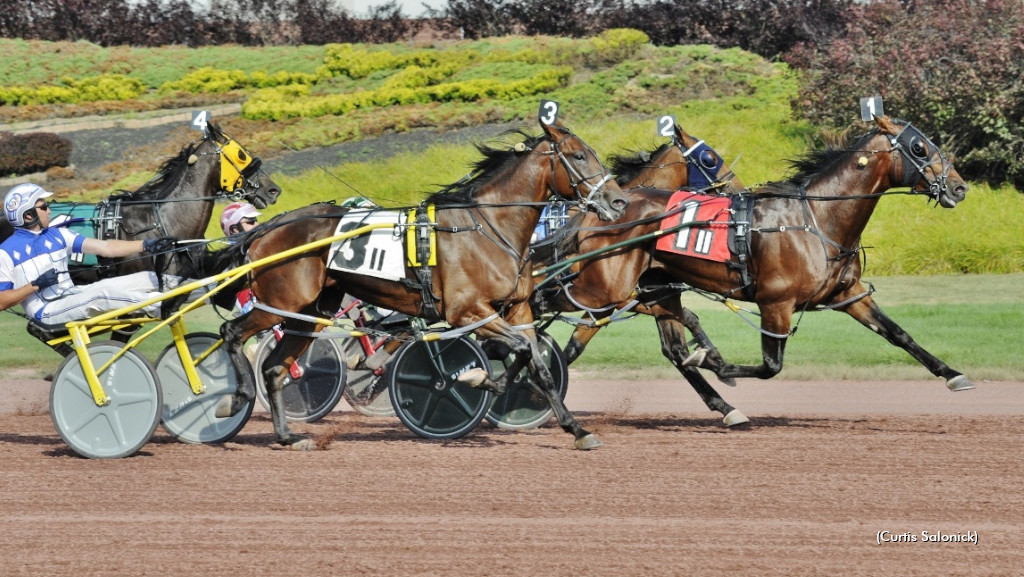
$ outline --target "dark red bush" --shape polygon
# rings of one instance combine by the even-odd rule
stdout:
[[[0,133],[0,175],[6,176],[27,174],[46,170],[52,167],[65,167],[69,165],[72,148],[72,143],[67,139],[56,134],[40,132],[21,135],[14,135],[10,133]]]

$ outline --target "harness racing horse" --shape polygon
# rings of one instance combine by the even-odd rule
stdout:
[[[956,391],[975,388],[966,377],[926,351],[881,310],[861,281],[861,236],[881,196],[890,189],[909,187],[911,194],[923,194],[945,208],[952,208],[965,199],[968,187],[944,153],[911,123],[877,116],[874,129],[849,146],[845,139],[791,162],[797,173],[789,180],[760,186],[753,194],[734,198],[732,206],[748,203],[749,225],[750,239],[745,269],[684,254],[655,250],[651,267],[641,280],[641,289],[658,290],[671,282],[684,283],[694,288],[727,297],[757,303],[761,316],[762,364],[745,366],[717,362],[713,369],[719,376],[770,378],[780,372],[793,314],[811,310],[841,310],[907,353],[936,375],[945,379],[948,389]],[[669,193],[656,193],[662,196],[667,204]]]
[[[167,160],[161,165],[155,176],[136,190],[116,193],[97,205],[89,218],[74,218],[70,213],[85,205],[55,202],[51,204],[55,219],[63,214],[71,217],[65,225],[92,221],[98,238],[130,240],[167,236],[183,239],[202,238],[213,213],[213,201],[224,198],[249,200],[256,207],[262,209],[276,202],[281,190],[261,168],[261,161],[224,133],[216,123],[209,123],[202,139],[184,146],[178,155]],[[119,259],[99,259],[99,266],[73,266],[72,275],[78,284],[92,282],[105,276],[119,276],[143,270],[153,270],[158,257]],[[0,219],[0,227],[6,226],[8,230],[0,230],[0,241],[13,232],[5,219]],[[169,262],[164,272],[175,273],[183,266]]]
[[[134,191],[117,193],[95,206],[56,202],[51,204],[54,217],[71,216],[64,224],[80,228],[91,223],[95,233],[97,238],[131,240],[168,236],[178,239],[202,238],[214,211],[214,201],[221,199],[247,199],[255,206],[262,209],[276,202],[282,189],[261,169],[261,160],[223,132],[216,123],[208,123],[201,140],[186,145],[179,153],[162,164],[154,177]],[[168,254],[117,259],[99,258],[97,265],[69,265],[70,273],[77,284],[85,284],[110,276],[118,276],[146,270],[181,276],[193,276],[196,264],[186,257],[187,252],[175,250]],[[27,331],[45,342],[55,336],[47,329],[30,322]],[[65,343],[55,350],[64,357],[72,350]],[[73,218],[83,206],[88,210],[90,217]],[[125,338],[124,333],[114,332],[115,338]],[[174,305],[164,305],[166,310],[172,310]],[[0,219],[0,224],[10,224],[4,219]]]
[[[655,316],[663,353],[691,385],[709,409],[720,412],[729,426],[749,422],[744,415],[724,401],[698,370],[696,366],[712,366],[704,360],[710,358],[724,364],[717,350],[701,327],[697,316],[681,304],[678,290],[649,293],[638,304],[635,290],[651,262],[651,243],[635,240],[658,230],[666,211],[664,199],[658,194],[651,199],[652,188],[673,191],[681,188],[731,194],[743,191],[743,185],[712,148],[674,124],[672,141],[653,150],[612,156],[609,160],[617,181],[630,197],[630,204],[620,222],[604,226],[589,214],[581,215],[552,239],[556,246],[543,264],[592,252],[596,255],[578,262],[564,275],[552,275],[549,286],[535,291],[533,302],[535,313],[586,311],[590,321],[578,323],[564,351],[569,364],[579,357],[589,342],[605,324],[601,322],[623,308]],[[688,328],[698,342],[698,350],[690,353],[683,328]]]
[[[217,416],[230,416],[245,406],[255,395],[254,375],[241,348],[246,339],[287,319],[289,329],[262,366],[277,443],[298,448],[309,448],[309,440],[290,431],[284,410],[282,390],[289,367],[308,346],[315,323],[278,313],[330,316],[337,309],[344,294],[381,307],[433,321],[443,320],[453,327],[471,327],[480,340],[493,339],[516,355],[512,367],[496,382],[482,369],[471,370],[457,378],[460,382],[501,393],[525,365],[557,415],[560,426],[574,435],[576,448],[589,449],[602,445],[598,439],[581,427],[559,398],[550,372],[539,353],[532,312],[527,302],[534,286],[530,274],[529,240],[548,198],[553,194],[579,201],[608,221],[619,217],[628,205],[624,195],[591,148],[557,121],[542,123],[544,135],[526,138],[506,150],[477,145],[484,158],[478,161],[472,174],[427,198],[424,204],[436,206],[436,223],[428,227],[436,232],[436,266],[429,267],[428,282],[406,263],[402,279],[391,280],[329,268],[329,247],[316,248],[251,270],[249,280],[258,304],[251,312],[223,324],[220,330],[240,381],[238,392],[221,400]],[[343,216],[351,209],[320,203],[284,214],[243,236],[239,244],[253,262],[334,235]],[[210,270],[224,270],[225,255],[212,253]]]

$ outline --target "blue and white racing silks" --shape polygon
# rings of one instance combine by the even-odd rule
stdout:
[[[16,227],[14,234],[0,244],[0,290],[8,290],[21,287],[34,281],[43,273],[50,269],[57,270],[59,283],[36,292],[25,298],[21,303],[27,314],[36,318],[47,301],[59,297],[75,287],[68,272],[68,263],[69,251],[81,252],[85,238],[63,226],[39,231],[32,231]]]

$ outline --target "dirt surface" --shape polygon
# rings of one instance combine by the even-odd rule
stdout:
[[[294,426],[316,437],[322,450],[304,453],[275,449],[268,415],[259,409],[237,437],[223,446],[181,445],[161,430],[135,457],[107,461],[80,459],[60,440],[47,414],[48,383],[29,377],[0,382],[0,449],[4,469],[0,500],[0,575],[207,575],[237,572],[247,575],[424,575],[454,577],[489,575],[1016,575],[1024,564],[1021,537],[1024,521],[1024,468],[1020,456],[1024,383],[980,382],[976,390],[950,393],[939,380],[916,382],[744,382],[719,392],[751,418],[751,425],[727,430],[687,387],[673,381],[613,382],[573,373],[567,404],[606,444],[592,453],[571,450],[571,437],[552,426],[525,432],[500,431],[486,424],[456,442],[427,441],[414,436],[395,418],[363,418],[343,405],[321,422]],[[928,541],[939,534],[973,541]]]

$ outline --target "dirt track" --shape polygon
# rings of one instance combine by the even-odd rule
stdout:
[[[1015,575],[1024,564],[1021,537],[1024,521],[1024,467],[1020,458],[1024,383],[978,383],[978,390],[950,394],[939,381],[882,383],[799,383],[742,381],[737,389],[720,388],[724,397],[751,417],[751,426],[727,431],[690,391],[673,382],[602,382],[574,374],[567,403],[607,445],[594,452],[573,451],[570,436],[551,426],[527,432],[500,431],[486,425],[459,441],[429,442],[411,435],[396,418],[371,420],[340,408],[323,422],[295,427],[315,435],[324,449],[302,454],[273,448],[268,414],[258,411],[239,435],[223,447],[178,444],[159,429],[153,441],[133,458],[103,462],[78,458],[62,443],[45,412],[47,383],[26,379],[0,384],[0,448],[4,469],[0,503],[2,575],[207,575],[237,572],[247,575],[433,575],[451,577],[487,575]],[[925,542],[927,535],[976,535],[977,542]],[[893,537],[917,542],[877,543],[882,531]]]

